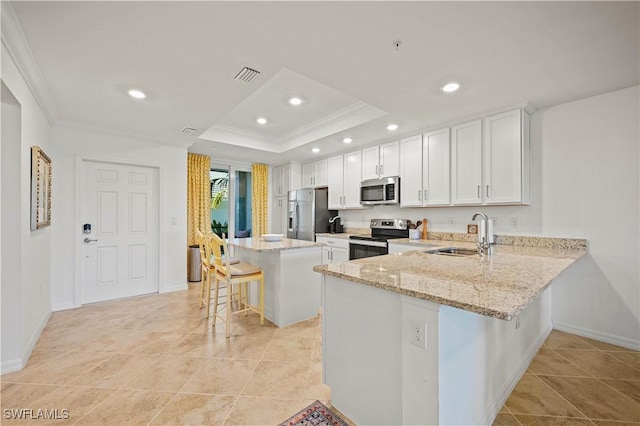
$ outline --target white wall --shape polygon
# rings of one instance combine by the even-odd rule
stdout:
[[[53,310],[66,309],[79,306],[81,302],[76,295],[76,287],[81,285],[75,282],[76,262],[75,249],[80,227],[79,218],[76,218],[76,176],[81,158],[88,158],[96,160],[117,161],[157,166],[160,172],[159,251],[159,288],[160,292],[172,291],[187,288],[186,266],[187,236],[186,212],[187,184],[187,149],[160,145],[152,141],[104,132],[96,130],[65,125],[55,125],[53,132],[53,142],[52,159],[57,168],[53,199],[59,216],[52,235],[54,247],[52,276]]]
[[[12,266],[20,269],[19,298],[16,293],[7,300],[3,297],[2,303],[3,308],[8,304],[21,306],[18,324],[13,325],[19,330],[8,335],[2,334],[3,347],[7,342],[14,342],[18,338],[19,357],[10,359],[2,358],[2,372],[20,368],[22,363],[27,360],[51,312],[51,236],[53,226],[34,231],[30,231],[30,178],[31,146],[38,145],[47,153],[51,152],[50,136],[51,128],[46,118],[3,43],[1,52],[2,60],[2,78],[7,87],[13,94],[21,107],[21,121],[19,155],[14,158],[2,156],[3,168],[13,161],[18,161],[20,169],[19,179],[3,180],[2,192],[19,192],[19,203],[12,208],[18,209],[19,214],[14,225],[19,235],[20,247],[16,248],[20,255],[20,260]],[[54,197],[52,211],[52,224],[59,218]],[[57,167],[53,163],[53,181],[55,186]]]
[[[640,348],[640,270],[639,207],[640,133],[640,87],[631,88],[551,107],[536,114],[541,127],[543,142],[543,229],[546,234],[583,237],[589,241],[589,256],[581,261],[579,267],[569,271],[553,288],[553,318],[555,327],[603,340]]]
[[[428,217],[431,230],[465,232],[474,211],[480,210],[497,219],[496,233],[587,238],[589,245],[589,255],[563,276],[553,288],[553,318],[555,327],[598,339],[640,348],[640,291],[639,168],[639,86],[555,106],[536,112],[531,118],[531,204],[527,206],[418,208],[404,208],[385,206],[339,212],[346,226],[367,228],[370,218],[404,218],[414,220]],[[518,228],[510,225],[510,218],[519,218]]]

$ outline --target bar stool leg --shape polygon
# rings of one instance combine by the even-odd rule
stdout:
[[[260,319],[260,323],[262,327],[264,324],[264,276],[262,273],[260,277],[259,292],[259,303]]]
[[[217,318],[218,312],[219,290],[219,280],[218,275],[216,271],[213,271],[215,276],[214,281],[214,301],[213,322],[213,327],[215,327],[215,325]]]
[[[232,284],[231,283],[227,281],[227,288],[226,309],[225,318],[226,334],[226,338],[230,338],[231,308],[232,310],[231,303],[233,292]]]

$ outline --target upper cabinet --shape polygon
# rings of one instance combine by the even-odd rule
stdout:
[[[521,203],[525,204],[529,202],[529,115],[524,111],[519,109],[512,111],[486,117],[484,125],[484,199],[487,204],[506,204]]]
[[[301,189],[301,177],[300,164],[298,163],[293,162],[277,166],[272,167],[272,192],[274,197],[287,196],[289,190]]]
[[[482,204],[482,121],[478,120],[469,123],[453,126],[451,132],[451,159],[452,201],[454,205],[475,204]]]
[[[395,141],[380,145],[363,149],[362,152],[362,180],[383,178],[384,177],[399,176],[399,142]]]
[[[400,159],[401,207],[445,206],[450,204],[450,134],[449,127],[409,138],[400,141]]]
[[[328,204],[329,209],[337,209],[360,208],[360,187],[362,172],[362,151],[358,151],[330,158],[328,158]]]
[[[324,159],[315,162],[302,165],[302,187],[306,188],[311,187],[323,187],[328,185],[328,160]]]

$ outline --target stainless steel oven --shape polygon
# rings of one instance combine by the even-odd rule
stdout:
[[[408,238],[408,233],[407,220],[389,219],[372,219],[370,223],[371,232],[371,236],[351,236],[349,242],[349,259],[351,260],[388,254],[388,240],[400,238]]]

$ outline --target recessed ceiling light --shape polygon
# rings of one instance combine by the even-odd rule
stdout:
[[[444,92],[447,93],[451,93],[456,91],[460,88],[460,84],[456,82],[451,82],[446,84],[440,89]]]
[[[341,141],[344,141],[342,142],[348,144],[352,142],[353,140],[351,138],[347,137],[348,138],[345,138]]]
[[[132,97],[136,99],[142,99],[146,98],[146,94],[140,90],[136,89],[132,89],[128,91],[128,94]]]
[[[263,117],[258,117],[256,120],[257,123],[263,125],[267,123],[267,119]]]
[[[321,151],[320,150],[319,148],[313,148],[312,151],[313,153],[317,153]]]
[[[289,103],[296,106],[301,104],[302,102],[303,101],[299,98],[297,97],[293,97],[289,99]]]
[[[393,123],[386,125],[386,129],[390,131],[394,131],[398,129],[398,124]]]

